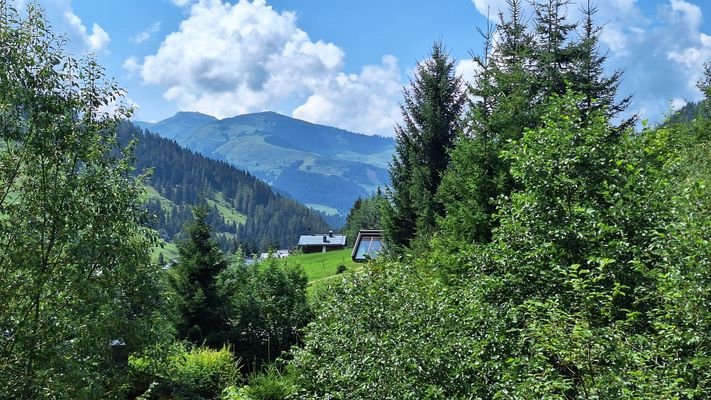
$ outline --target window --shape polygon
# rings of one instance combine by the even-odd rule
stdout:
[[[365,261],[369,258],[375,258],[384,247],[382,235],[380,232],[376,233],[368,233],[360,232],[358,236],[352,256],[354,261]]]

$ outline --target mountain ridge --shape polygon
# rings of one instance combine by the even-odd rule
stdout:
[[[169,118],[155,123],[133,121],[139,126],[161,136],[175,140],[178,144],[211,158],[227,162],[235,167],[243,169],[264,180],[278,190],[283,191],[299,201],[321,210],[335,210],[341,221],[357,198],[366,196],[389,183],[388,165],[394,150],[394,140],[388,137],[367,135],[301,120],[270,111],[266,111],[220,119],[204,114],[192,112],[180,112]]]
[[[225,250],[241,246],[246,253],[266,251],[270,248],[289,248],[297,243],[299,235],[309,232],[327,232],[329,227],[320,214],[291,199],[277,193],[265,183],[246,171],[240,170],[223,161],[211,159],[179,145],[175,141],[142,130],[129,123],[120,124],[118,131],[119,142],[123,148],[132,140],[137,140],[134,149],[136,175],[151,169],[152,172],[146,182],[148,188],[144,204],[154,218],[151,225],[166,242],[179,242],[183,225],[192,218],[191,206],[205,202],[211,207],[210,222],[215,232],[215,236]]]

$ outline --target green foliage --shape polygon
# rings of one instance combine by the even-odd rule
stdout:
[[[479,358],[484,352],[498,350],[497,346],[490,338],[498,339],[501,318],[491,315],[496,311],[483,309],[475,291],[448,287],[410,268],[393,263],[377,264],[369,273],[355,275],[346,283],[332,288],[316,308],[316,320],[306,328],[304,346],[293,350],[292,364],[301,392],[298,397],[342,399],[346,398],[375,399],[393,398],[404,399],[436,398],[440,399],[463,398],[489,386],[489,372]]]
[[[309,231],[328,231],[328,226],[320,215],[293,200],[277,194],[263,181],[222,161],[213,160],[185,149],[172,141],[147,132],[142,132],[130,123],[122,123],[119,129],[119,137],[122,142],[136,141],[135,150],[137,171],[151,170],[146,208],[153,217],[150,226],[158,231],[166,241],[179,242],[182,226],[192,219],[191,207],[205,200],[211,207],[208,220],[215,230],[218,242],[223,250],[232,251],[241,246],[245,254],[264,252],[270,248],[287,248],[297,242],[299,235]]]
[[[285,400],[296,394],[297,388],[292,376],[281,372],[276,367],[272,366],[261,373],[250,376],[245,392],[249,399],[258,400]]]
[[[707,306],[711,300],[710,253],[711,202],[708,121],[700,120],[628,136],[609,123],[603,111],[586,112],[578,107],[584,96],[552,96],[539,128],[529,129],[504,153],[517,189],[502,199],[495,217],[499,222],[490,243],[470,245],[455,253],[434,240],[433,251],[415,260],[417,269],[396,263],[381,264],[324,294],[316,308],[315,322],[307,327],[303,347],[292,352],[301,398],[521,398],[588,399],[705,398],[710,389],[711,313]],[[430,270],[467,271],[442,282]]]
[[[347,267],[343,264],[339,264],[336,270],[337,275],[338,274],[341,274],[347,271]]]
[[[473,57],[479,70],[474,83],[469,90],[473,100],[465,121],[465,128],[451,153],[451,164],[443,176],[438,195],[439,200],[445,207],[445,216],[437,223],[441,231],[440,245],[447,245],[451,253],[476,243],[488,243],[492,238],[492,231],[498,224],[492,217],[497,212],[497,200],[517,189],[517,183],[510,174],[510,161],[502,157],[508,142],[521,139],[526,129],[534,129],[540,126],[550,97],[572,91],[581,94],[578,105],[582,119],[602,114],[610,120],[626,109],[630,97],[617,101],[616,96],[621,74],[618,70],[606,76],[604,66],[607,57],[599,55],[598,43],[601,29],[592,22],[597,9],[589,4],[583,6],[583,20],[571,23],[566,12],[571,3],[565,0],[533,1],[534,15],[528,19],[524,14],[522,0],[509,0],[509,12],[500,14],[498,25],[481,32],[484,37],[484,54]],[[632,117],[621,122],[614,130],[619,134],[634,124],[636,118]]]
[[[226,337],[233,345],[235,353],[243,360],[247,367],[256,370],[264,364],[274,360],[299,340],[299,332],[310,320],[312,315],[306,298],[307,277],[301,267],[281,264],[278,260],[271,258],[265,262],[251,266],[238,262],[231,265],[218,276],[217,285],[220,295],[225,301],[224,315],[228,320]]]
[[[121,106],[122,90],[104,78],[102,68],[91,58],[78,60],[64,53],[64,40],[53,35],[38,7],[30,4],[25,12],[17,12],[8,1],[0,1],[0,212],[0,354],[0,397],[20,399],[53,398],[57,399],[120,398],[123,378],[121,366],[112,361],[110,342],[125,343],[126,351],[135,351],[160,338],[166,331],[157,310],[163,305],[158,270],[150,263],[149,251],[156,238],[137,223],[144,217],[138,202],[142,184],[132,175],[131,148],[119,148],[116,139],[116,124],[130,115],[130,110]]]
[[[417,234],[427,238],[434,230],[436,217],[442,214],[443,206],[435,197],[442,174],[449,163],[449,151],[453,144],[459,125],[459,121],[465,102],[461,80],[454,74],[454,61],[450,59],[441,43],[435,43],[429,58],[418,64],[414,79],[409,89],[404,91],[404,103],[402,111],[404,121],[402,126],[396,126],[396,153],[390,166],[391,182],[392,186],[389,192],[389,205],[386,209],[384,225],[388,242],[392,249],[396,249],[410,246],[412,240]]]
[[[129,372],[133,386],[132,393],[142,399],[217,399],[225,389],[237,383],[240,378],[239,368],[228,346],[217,350],[201,347],[194,347],[181,343],[175,343],[163,353],[149,352],[139,356],[132,356],[129,360]]]
[[[214,239],[212,229],[207,222],[209,208],[204,204],[193,208],[195,220],[186,227],[188,239],[178,245],[179,257],[177,263],[170,272],[170,283],[176,295],[176,305],[180,317],[176,326],[179,338],[189,340],[196,344],[206,343],[210,346],[217,347],[221,346],[223,342],[222,336],[227,322],[224,313],[224,299],[219,295],[216,280],[218,275],[227,268],[227,262],[222,252]]]
[[[387,204],[387,200],[378,187],[376,193],[372,196],[364,199],[358,198],[354,203],[347,217],[343,232],[347,237],[350,243],[354,243],[360,230],[364,229],[375,230],[383,229],[383,213]]]

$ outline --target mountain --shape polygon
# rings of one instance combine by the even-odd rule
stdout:
[[[176,241],[185,222],[191,219],[191,207],[204,199],[212,209],[209,217],[219,242],[227,250],[240,244],[247,253],[266,251],[270,248],[286,248],[296,245],[300,234],[311,232],[327,232],[329,227],[320,214],[289,198],[275,193],[269,185],[250,174],[222,161],[214,160],[179,146],[175,141],[145,132],[128,122],[119,126],[119,141],[124,146],[131,140],[137,140],[134,149],[136,174],[152,170],[149,179],[145,204],[150,214],[156,216],[150,223],[166,241]]]
[[[197,112],[180,112],[172,117],[156,123],[142,122],[136,122],[136,125],[144,129],[147,129],[153,132],[160,132],[160,135],[166,138],[173,139],[178,135],[182,133],[199,127],[218,120],[218,118]]]
[[[391,138],[363,135],[332,127],[310,123],[271,112],[248,114],[220,120],[203,114],[181,112],[172,117],[154,124],[136,122],[140,126],[165,137],[174,139],[179,144],[209,157],[225,161],[266,181],[275,188],[288,194],[297,200],[323,212],[345,216],[355,200],[368,195],[389,182],[388,165],[394,150],[394,142]]]

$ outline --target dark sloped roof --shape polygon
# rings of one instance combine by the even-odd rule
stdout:
[[[346,235],[338,234],[334,234],[333,236],[329,236],[329,234],[314,234],[310,235],[301,235],[299,239],[298,246],[344,246],[346,245]],[[324,241],[324,237],[326,237],[326,241]]]

